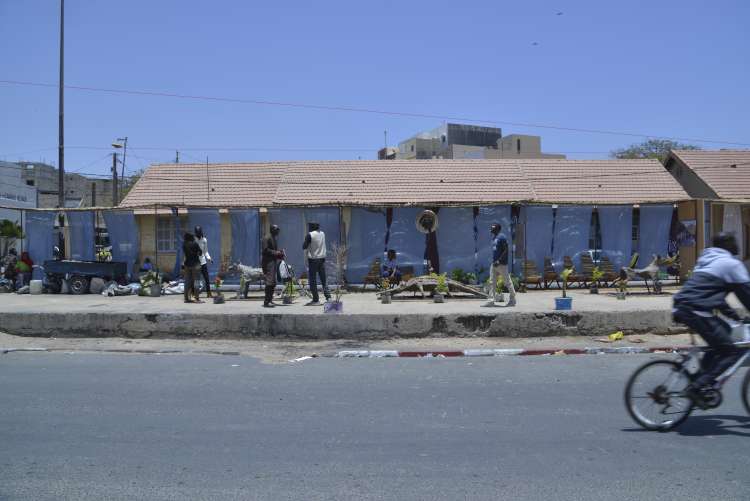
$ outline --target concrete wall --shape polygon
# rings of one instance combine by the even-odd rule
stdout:
[[[93,206],[92,185],[95,190],[96,206],[103,207],[112,206],[112,181],[108,179],[91,179],[78,174],[72,173],[65,175],[65,199],[71,202],[81,200],[84,207]],[[24,181],[32,182],[34,186],[39,192],[39,208],[53,208],[58,206],[58,170],[54,167],[43,163],[25,162],[18,162],[23,168],[22,174]]]

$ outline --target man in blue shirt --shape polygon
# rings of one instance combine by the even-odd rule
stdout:
[[[485,306],[494,306],[496,298],[497,278],[500,274],[509,292],[509,300],[506,306],[511,307],[516,306],[516,295],[512,280],[508,270],[509,248],[506,237],[501,232],[502,228],[499,223],[493,223],[490,229],[492,237],[492,262],[490,270],[490,285],[489,298]]]

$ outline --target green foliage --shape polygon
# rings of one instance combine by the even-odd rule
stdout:
[[[451,271],[451,279],[458,282],[465,284],[470,284],[476,282],[477,278],[476,274],[472,272],[467,272],[459,268],[456,268]]]
[[[140,283],[143,288],[149,287],[153,285],[160,284],[160,276],[154,271],[148,271],[140,277]]]
[[[442,294],[448,294],[449,290],[447,283],[447,273],[439,274],[433,272],[429,274],[430,278],[437,280],[436,281],[436,285],[435,292]]]
[[[23,232],[21,226],[15,222],[5,219],[0,220],[0,257],[5,256],[10,248],[14,246],[17,240],[24,238]]]
[[[282,295],[286,297],[292,297],[290,298],[296,297],[297,290],[296,286],[292,280],[288,280],[290,281],[287,281],[284,287]]]
[[[565,268],[560,274],[560,276],[563,282],[562,296],[567,297],[566,293],[567,289],[568,279],[570,275],[574,272],[574,268]]]
[[[604,274],[604,272],[597,266],[592,269],[592,281],[598,284],[599,281],[603,278]]]
[[[641,143],[631,145],[627,147],[610,152],[611,158],[626,159],[657,159],[664,163],[670,150],[674,149],[693,150],[701,149],[699,146],[680,143],[675,141],[660,139],[649,139]]]

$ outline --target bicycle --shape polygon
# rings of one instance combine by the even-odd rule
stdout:
[[[710,347],[696,347],[694,338],[691,334],[692,347],[686,351],[679,353],[677,360],[660,359],[645,363],[632,374],[627,383],[624,391],[625,405],[631,417],[643,428],[654,431],[668,431],[683,423],[695,409],[708,410],[718,408],[723,401],[722,387],[750,356],[750,326],[744,323],[735,325],[733,329],[733,338],[740,336],[741,341],[734,344],[746,348],[739,360],[718,377],[712,389],[704,392],[699,400],[691,397],[687,390],[700,374],[701,355],[712,350]],[[750,414],[750,370],[748,370],[741,385],[741,398],[746,411]]]

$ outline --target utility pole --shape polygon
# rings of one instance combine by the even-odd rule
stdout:
[[[60,0],[60,18],[59,73],[59,122],[58,126],[59,130],[58,147],[58,207],[65,207],[64,164],[64,0]]]
[[[96,182],[92,182],[91,185],[91,204],[92,208],[97,206],[96,193]]]
[[[118,202],[118,184],[117,161],[117,152],[113,152],[112,155],[112,207],[117,206]]]
[[[179,151],[176,151],[175,163],[178,164],[179,164]]]

